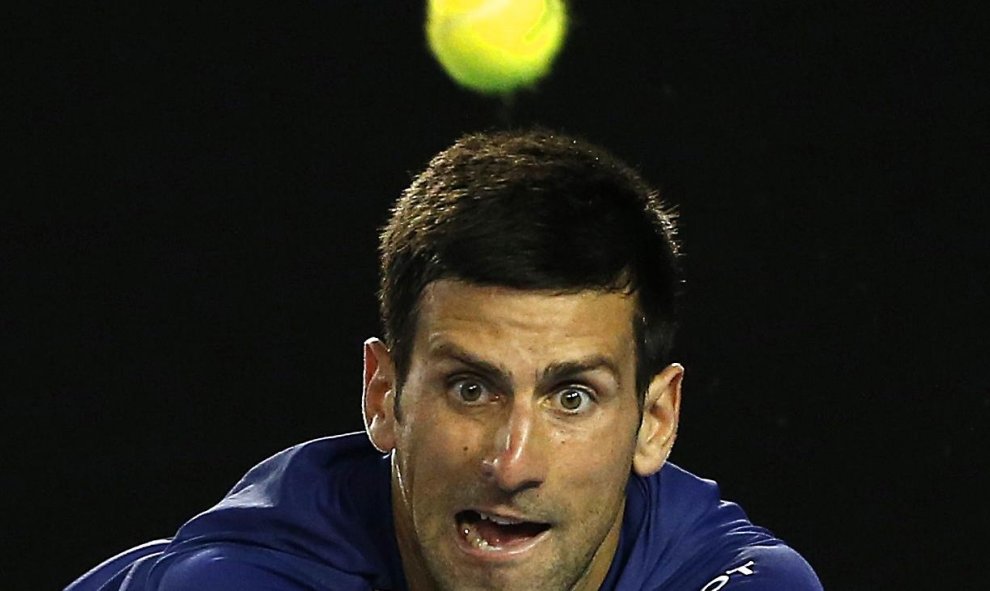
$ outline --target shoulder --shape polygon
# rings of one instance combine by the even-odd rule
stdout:
[[[768,530],[752,523],[738,504],[722,500],[717,483],[697,476],[668,463],[659,473],[647,478],[633,478],[628,489],[626,518],[622,534],[627,537],[625,552],[626,570],[640,571],[636,573],[625,572],[622,580],[632,573],[643,589],[687,591],[711,591],[741,589],[752,591],[821,591],[821,586],[813,570],[801,555]]]
[[[168,569],[199,576],[246,577],[265,577],[255,571],[299,574],[312,586],[312,581],[327,577],[337,585],[341,572],[360,573],[363,579],[388,580],[397,569],[393,551],[388,461],[370,445],[362,433],[316,440],[295,446],[264,461],[250,471],[219,504],[186,523],[177,534],[169,550],[177,556],[168,563]]]
[[[265,459],[249,471],[218,504],[186,522],[171,539],[146,552],[141,547],[117,557],[81,578],[70,590],[173,591],[192,589],[229,589],[294,591],[298,589],[331,588],[342,591],[370,589],[372,585],[400,578],[401,568],[395,555],[389,496],[389,463],[360,433],[320,439],[300,444]]]
[[[315,474],[325,476],[356,462],[367,461],[379,455],[372,447],[363,433],[351,433],[316,439],[295,445],[264,460],[250,469],[228,494],[228,498],[245,488],[255,488],[259,485],[292,483],[297,485],[300,480],[307,481]],[[321,477],[316,483],[325,480]]]

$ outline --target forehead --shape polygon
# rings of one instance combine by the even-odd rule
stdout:
[[[523,290],[498,286],[484,286],[445,278],[429,284],[420,297],[414,349],[416,353],[427,352],[439,345],[452,344],[474,351],[485,356],[518,354],[534,361],[550,361],[590,355],[608,355],[619,361],[634,354],[633,319],[636,306],[636,296],[620,292],[589,290],[567,293],[542,290]]]

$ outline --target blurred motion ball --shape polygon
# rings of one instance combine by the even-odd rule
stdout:
[[[447,73],[459,84],[472,90],[487,94],[506,94],[521,87],[529,86],[547,73],[562,44],[566,32],[567,16],[563,0],[428,0],[426,32],[430,49]]]

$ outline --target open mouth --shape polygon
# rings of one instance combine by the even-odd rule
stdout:
[[[550,528],[550,524],[520,520],[474,510],[465,510],[456,514],[458,530],[465,540],[473,547],[483,551],[500,551],[518,549],[525,547]]]

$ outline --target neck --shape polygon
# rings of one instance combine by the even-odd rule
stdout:
[[[411,591],[436,591],[436,584],[425,568],[425,561],[422,555],[421,548],[407,514],[403,508],[405,504],[404,492],[399,471],[395,465],[395,456],[393,451],[392,459],[391,482],[391,499],[395,534],[407,588]]]

